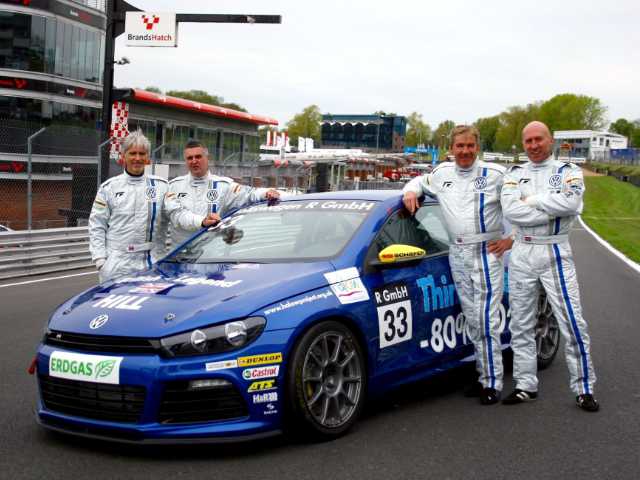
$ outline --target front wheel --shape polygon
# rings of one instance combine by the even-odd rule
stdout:
[[[560,337],[559,327],[552,310],[551,305],[545,293],[541,293],[538,304],[538,313],[535,333],[537,360],[538,369],[542,370],[550,366],[556,355],[559,347]]]
[[[366,386],[366,371],[362,349],[351,331],[343,324],[333,321],[325,321],[314,326],[305,333],[294,348],[287,374],[287,385],[289,412],[288,427],[295,432],[304,434],[315,439],[334,439],[345,433],[355,422],[362,408]]]

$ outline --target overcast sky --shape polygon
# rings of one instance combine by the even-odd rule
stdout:
[[[640,118],[640,0],[528,0],[442,0],[438,1],[366,0],[128,0],[134,6],[152,12],[259,14],[280,14],[283,18],[281,25],[180,24],[178,48],[126,48],[123,34],[116,43],[116,57],[128,56],[132,64],[116,67],[115,84],[119,87],[157,86],[162,89],[201,89],[242,105],[252,113],[274,116],[283,125],[306,106],[317,103],[323,113],[365,114],[380,110],[406,115],[417,110],[434,129],[441,120],[450,119],[457,123],[472,122],[481,117],[494,115],[513,105],[522,105],[564,93],[585,94],[599,98],[608,108],[608,120]]]

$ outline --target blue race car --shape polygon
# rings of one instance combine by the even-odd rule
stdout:
[[[406,383],[473,361],[473,350],[453,284],[447,256],[449,243],[438,203],[428,199],[414,217],[405,212],[398,191],[358,191],[297,196],[274,205],[259,204],[238,211],[216,226],[197,234],[148,271],[104,283],[67,300],[52,315],[36,357],[39,392],[37,419],[43,427],[68,433],[120,441],[138,442],[229,441],[267,436],[288,428],[312,437],[334,438],[346,432],[356,420],[367,395],[378,395]],[[558,350],[558,326],[542,296],[537,335],[540,367],[550,364]],[[507,346],[509,313],[506,293],[501,314],[504,341]]]

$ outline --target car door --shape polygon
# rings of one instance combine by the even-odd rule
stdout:
[[[448,260],[449,241],[444,226],[439,205],[432,204],[422,207],[414,217],[402,208],[393,212],[381,228],[370,247],[365,262],[366,284],[369,288],[371,299],[369,318],[377,323],[378,329],[376,365],[376,373],[383,376],[396,375],[401,371],[420,369],[426,365],[438,363],[456,355],[458,345],[455,328],[455,321],[459,316],[460,308],[451,276]],[[392,244],[411,245],[425,250],[426,257],[408,262],[372,267],[371,262],[377,258],[380,251]]]

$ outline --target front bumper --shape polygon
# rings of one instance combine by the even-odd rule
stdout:
[[[280,433],[282,412],[284,403],[282,388],[285,376],[286,357],[284,349],[292,332],[282,330],[263,333],[258,341],[242,350],[221,355],[166,359],[156,355],[145,355],[109,353],[110,356],[121,356],[119,386],[64,380],[49,375],[49,360],[54,351],[69,351],[47,345],[40,345],[37,356],[37,369],[39,380],[39,394],[36,415],[39,424],[49,429],[75,435],[131,443],[182,443],[247,441]],[[168,391],[175,385],[187,385],[191,380],[225,379],[234,391],[234,407],[230,415],[234,418],[214,419],[181,420],[166,415]],[[248,390],[253,381],[243,378],[244,366],[207,371],[206,364],[269,353],[282,353],[282,362],[277,364],[279,369],[275,384],[268,392]],[[116,398],[120,410],[130,413],[133,394],[128,390],[135,390],[137,406],[134,417],[121,421],[117,415],[102,415],[99,409]],[[80,397],[83,403],[77,408],[68,409],[63,402],[78,405]],[[55,400],[51,400],[51,382],[57,390]],[[265,401],[265,393],[269,394],[269,402]],[[77,352],[72,353],[94,354],[91,352]],[[201,400],[197,408],[203,407]],[[183,405],[190,405],[188,399]],[[257,402],[256,393],[261,397]],[[218,401],[214,396],[212,402]]]

